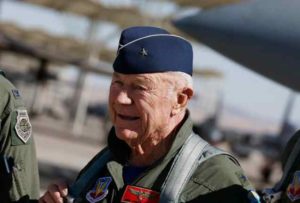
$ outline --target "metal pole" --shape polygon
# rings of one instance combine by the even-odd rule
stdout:
[[[291,91],[288,97],[288,100],[286,105],[285,108],[282,121],[281,124],[280,132],[279,136],[281,137],[286,135],[288,133],[289,129],[289,119],[292,112],[292,110],[294,106],[296,97],[296,93],[293,91]]]
[[[87,98],[83,98],[85,95],[83,91],[85,91],[85,87],[86,75],[87,75],[86,71],[81,68],[80,71],[77,82],[73,102],[74,100],[74,104],[71,111],[71,119],[74,119],[73,128],[73,133],[77,136],[79,136],[82,132],[83,126],[86,118],[88,102]],[[92,63],[94,58],[95,53],[95,44],[93,43],[95,34],[96,32],[97,24],[96,20],[91,20],[90,23],[89,29],[88,31],[87,42],[90,46],[89,53],[89,62]]]

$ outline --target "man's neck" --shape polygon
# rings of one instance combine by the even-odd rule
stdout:
[[[160,159],[166,155],[171,147],[174,139],[175,137],[175,133],[168,135],[164,140],[163,140],[156,145],[154,145],[151,143],[146,143],[141,146],[138,146],[137,149],[132,149],[131,155],[130,157],[129,164],[135,166],[149,166],[153,164]]]
[[[149,141],[137,146],[133,149],[132,149],[129,161],[129,164],[135,166],[149,166],[153,164],[160,159],[166,155],[170,149],[175,138],[179,127],[181,126],[181,123],[184,119],[184,115],[180,117],[179,117],[175,120],[173,125],[170,129],[165,132],[165,136],[161,135],[162,138],[158,143],[152,140],[149,140]]]

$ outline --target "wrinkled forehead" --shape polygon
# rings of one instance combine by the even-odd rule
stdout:
[[[161,73],[153,73],[137,74],[124,74],[116,72],[114,72],[113,75],[114,78],[133,80],[149,81],[153,81],[153,82],[159,78],[163,77]]]
[[[124,74],[116,72],[114,72],[113,75],[113,79],[118,79],[124,81],[128,81],[137,83],[142,84],[146,84],[155,86],[160,84],[164,79],[168,75],[165,73],[154,73],[136,74]]]

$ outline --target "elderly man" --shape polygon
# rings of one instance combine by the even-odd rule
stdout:
[[[0,203],[7,203],[13,202],[24,203],[36,201],[40,197],[39,189],[39,180],[37,162],[33,136],[32,135],[32,129],[28,115],[21,96],[19,92],[6,78],[3,72],[0,69]]]
[[[113,65],[114,71],[110,88],[109,101],[109,109],[113,126],[108,137],[108,147],[101,151],[81,172],[76,182],[67,189],[66,185],[60,183],[49,186],[48,191],[41,197],[40,202],[61,202],[68,193],[75,198],[74,202],[115,202],[207,202],[249,202],[247,195],[252,188],[236,160],[231,156],[214,148],[192,132],[192,124],[187,105],[193,95],[192,80],[192,48],[189,42],[181,37],[173,35],[162,29],[153,27],[131,27],[122,32],[116,59]]]

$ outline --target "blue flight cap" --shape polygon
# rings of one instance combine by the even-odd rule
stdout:
[[[131,27],[124,30],[121,34],[117,55],[113,65],[114,71],[125,74],[133,74],[152,73],[172,71],[180,71],[192,75],[193,69],[193,53],[191,44],[182,37],[171,34],[165,30],[160,28],[144,26],[139,26],[137,27]]]

